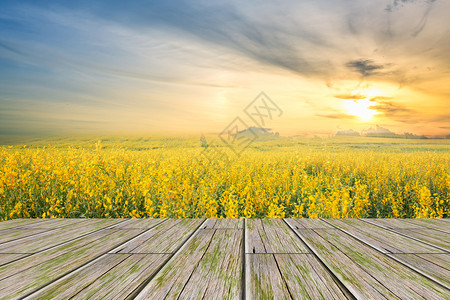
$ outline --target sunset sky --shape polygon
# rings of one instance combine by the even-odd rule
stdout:
[[[0,4],[0,135],[51,135],[103,133],[144,134],[172,132],[207,133],[221,132],[235,117],[241,117],[248,125],[252,124],[242,111],[263,90],[284,113],[265,124],[284,135],[311,134],[332,134],[341,129],[361,130],[380,125],[397,133],[410,132],[417,134],[441,135],[450,133],[450,45],[449,0],[279,1],[271,3],[267,1],[131,1],[16,1],[2,0]]]

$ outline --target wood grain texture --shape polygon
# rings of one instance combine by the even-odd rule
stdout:
[[[315,256],[311,254],[275,254],[274,256],[281,274],[291,294],[294,299],[346,299],[346,297],[331,276],[319,262]]]
[[[250,275],[246,289],[246,299],[292,299],[286,284],[278,268],[277,263],[273,254],[246,254],[246,267],[250,269],[246,273]]]
[[[340,229],[352,236],[384,253],[444,253],[443,250],[404,236],[397,233],[391,230],[385,229],[375,225],[369,224],[357,219],[329,219],[327,222]]]
[[[94,221],[96,220],[88,219],[70,219],[61,218],[57,218],[53,219],[33,219],[36,221],[28,223],[16,228],[25,229],[52,229],[59,228],[76,224],[84,222]],[[118,221],[116,218],[116,222]]]
[[[309,252],[305,245],[298,238],[295,234],[286,224],[282,219],[248,219],[246,222],[247,244],[246,248],[248,253],[307,253]]]
[[[124,221],[109,227],[111,229],[149,229],[167,220],[168,219],[123,219]]]
[[[66,226],[36,234],[16,240],[0,244],[0,253],[33,253],[44,250],[79,237],[85,234],[88,234],[119,222],[119,220],[107,219],[97,219],[77,223],[73,223],[68,226]]]
[[[412,224],[418,225],[429,228],[443,231],[450,234],[450,222],[446,222],[441,219],[408,219],[404,221],[411,223]]]
[[[328,267],[344,286],[358,299],[400,299],[376,279],[366,272],[364,268],[355,262],[332,243],[327,240],[320,234],[314,230],[302,229],[304,230],[296,230],[322,262]],[[330,231],[336,231],[338,230],[332,229]]]
[[[335,229],[330,225],[323,220],[321,219],[304,219],[298,218],[300,219],[285,219],[285,220],[292,228],[297,229]]]
[[[18,254],[10,253],[8,254],[0,254],[0,266],[7,264],[16,260],[20,259],[29,255],[30,254]]]
[[[321,243],[314,245],[318,251],[325,244],[331,244],[339,251],[349,258],[352,265],[357,265],[361,271],[351,273],[359,275],[363,272],[366,273],[376,280],[397,297],[404,299],[413,299],[422,297],[427,299],[434,298],[438,299],[448,295],[448,291],[430,280],[395,261],[374,249],[338,230],[314,230],[316,234],[322,237]],[[329,257],[325,260],[329,263],[333,263]],[[304,235],[305,229],[300,233]],[[344,274],[349,275],[350,271]]]
[[[243,229],[243,220],[241,219],[208,219],[202,227],[202,229]]]
[[[0,231],[0,244],[3,243],[22,238],[30,236],[47,231],[46,229],[7,229]]]
[[[67,275],[26,298],[27,299],[68,299],[73,297],[77,299],[125,299],[148,278],[153,275],[160,266],[165,263],[169,255],[167,254],[105,254],[98,259],[78,270]]]
[[[136,299],[168,299],[177,298],[182,292],[184,287],[190,278],[195,269],[209,247],[211,240],[216,230],[199,230],[180,250],[158,273],[141,292],[137,295]]]
[[[242,295],[241,285],[243,234],[242,230],[234,230],[230,229],[218,230],[199,230],[188,243],[156,276],[142,291],[136,299],[162,299],[166,298],[195,299],[240,299]]]
[[[161,223],[148,230],[143,234],[116,249],[112,252],[119,253],[171,253],[181,245],[200,225],[205,220],[201,219],[179,219],[175,220],[171,219]]]
[[[446,251],[450,251],[450,234],[440,231],[432,229],[394,229],[394,231],[421,241],[435,246],[440,248]]]
[[[45,219],[15,219],[11,220],[5,221],[0,221],[0,230],[8,229],[12,228],[16,228],[22,226],[30,224],[38,223],[47,220]]]
[[[396,228],[406,229],[423,228],[423,226],[417,225],[406,220],[402,219],[374,219],[364,218],[360,220],[362,220],[365,222],[380,226],[381,227],[389,229]]]
[[[206,251],[184,287],[183,291],[180,295],[180,299],[197,299],[201,298],[208,299],[241,299],[242,295],[241,285],[242,275],[243,230],[223,229],[225,230],[216,230]]]
[[[448,267],[450,267],[450,254],[428,254],[424,257],[419,255],[413,254],[391,254],[388,256],[394,257],[417,271],[422,274],[445,286],[450,287],[450,271]],[[445,264],[447,267],[446,269]]]
[[[61,276],[85,264],[142,232],[142,230],[132,229],[126,231],[105,229],[86,236],[24,258],[0,267],[0,295],[5,296],[5,299],[11,299],[26,295],[51,282]]]
[[[351,219],[247,219],[235,219],[104,219],[18,219],[0,223],[0,299],[124,299],[136,297],[144,299],[345,299],[349,292],[357,299],[450,299],[450,248],[448,228],[449,220]]]

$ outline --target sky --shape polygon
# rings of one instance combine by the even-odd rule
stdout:
[[[257,106],[261,92],[270,99],[265,101],[279,110],[262,124],[283,135],[310,134],[334,134],[337,130],[352,129],[359,131],[380,125],[398,133],[411,132],[416,134],[443,135],[450,133],[450,26],[448,19],[450,0],[384,0],[246,1],[26,1],[1,0],[0,5],[0,136],[18,135],[195,133],[220,133],[238,118],[247,126],[262,126],[247,115],[245,108]]]

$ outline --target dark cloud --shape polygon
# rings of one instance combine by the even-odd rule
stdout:
[[[316,114],[316,116],[325,118],[338,119],[354,119],[357,117],[352,115],[341,113],[335,113],[333,114]]]
[[[341,99],[354,100],[358,100],[367,98],[367,96],[359,94],[337,94],[339,95],[334,95],[335,98]]]
[[[413,112],[415,112],[414,111],[410,109],[391,101],[378,101],[376,105],[370,106],[372,107],[370,108],[383,113],[387,116],[395,116],[401,114],[409,114]]]
[[[353,71],[360,73],[363,77],[366,77],[377,74],[379,70],[380,71],[383,70],[388,65],[375,64],[374,60],[366,59],[359,59],[361,60],[357,60],[349,61],[346,65],[347,67]]]
[[[400,122],[410,124],[420,123],[439,122],[450,123],[450,115],[441,114],[441,115],[427,114],[414,109],[409,108],[403,105],[390,101],[384,100],[380,100],[380,97],[376,97],[371,99],[373,102],[373,99],[377,98],[377,104],[370,107],[371,109],[375,110],[390,119]]]

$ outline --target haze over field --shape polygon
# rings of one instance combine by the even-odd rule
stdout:
[[[283,135],[307,133],[334,133],[338,130],[352,129],[359,131],[379,125],[398,133],[409,132],[420,135],[445,135],[450,133],[450,38],[448,22],[449,1],[433,0],[343,1],[284,1],[273,3],[262,1],[134,1],[19,1],[5,0],[0,3],[0,136],[29,135],[160,133],[180,133],[221,132],[263,90],[283,111],[283,115],[267,125]]]

